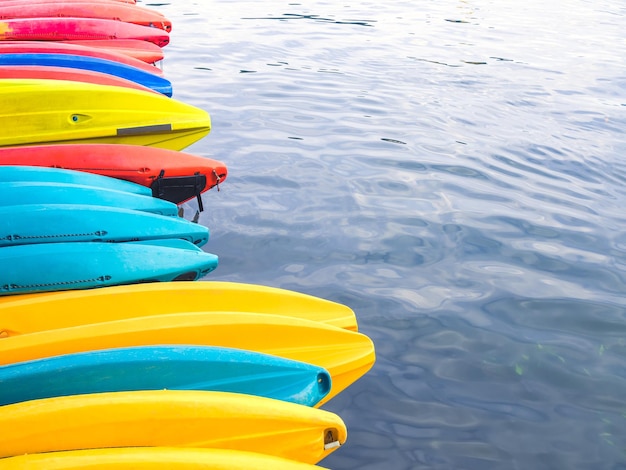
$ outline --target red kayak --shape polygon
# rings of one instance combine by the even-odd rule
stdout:
[[[134,39],[153,43],[159,47],[165,47],[169,42],[169,35],[166,31],[156,28],[113,20],[85,18],[31,18],[27,19],[16,19],[0,21],[0,40],[21,41],[39,40],[44,41],[89,40]]]
[[[50,41],[0,41],[0,54],[31,53],[60,54],[69,54],[73,55],[94,57],[113,61],[134,67],[159,76],[163,76],[163,71],[159,68],[143,61],[118,52],[109,51],[105,49],[80,45]]]
[[[27,18],[53,18],[60,17],[106,19],[119,21],[157,28],[170,32],[172,27],[172,23],[159,12],[133,4],[123,3],[111,0],[104,1],[90,0],[91,1],[74,2],[60,1],[40,3],[31,1],[9,2],[0,2],[0,20]]]
[[[179,204],[195,197],[198,197],[199,209],[203,210],[200,194],[220,184],[227,176],[227,166],[219,161],[178,151],[135,145],[113,144],[61,144],[59,145],[46,145],[0,148],[0,165],[19,165],[55,167],[89,172],[134,182],[151,188],[154,196]]]
[[[154,64],[164,59],[164,55],[163,50],[157,45],[147,41],[132,39],[102,39],[100,40],[70,40],[59,42],[61,44],[65,44],[76,45],[103,50],[125,55],[142,61],[148,64]]]
[[[31,65],[23,65],[10,66],[0,65],[0,79],[47,79],[73,81],[113,86],[118,86],[156,93],[158,92],[150,88],[144,86],[134,81],[128,80],[111,74],[88,70],[63,67]]]

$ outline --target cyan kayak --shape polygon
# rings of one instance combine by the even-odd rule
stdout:
[[[145,390],[199,390],[241,393],[277,399],[313,407],[330,391],[330,374],[321,367],[262,353],[233,348],[186,345],[157,345],[98,350],[57,356],[0,366],[0,405],[51,397],[106,392]]]
[[[0,183],[11,182],[29,182],[77,184],[121,191],[148,196],[152,196],[152,191],[144,186],[139,184],[124,180],[84,171],[69,169],[52,167],[30,166],[25,161],[25,165],[6,165],[0,166]]]
[[[0,295],[84,289],[143,282],[152,282],[182,280],[197,280],[217,268],[218,256],[204,252],[193,244],[183,240],[170,239],[139,242],[116,243],[96,242],[79,242],[38,244],[4,247],[0,249],[0,266],[11,267],[0,271]]]
[[[92,205],[130,209],[168,216],[178,216],[178,206],[174,203],[150,196],[135,194],[124,191],[67,183],[43,182],[17,182],[0,182],[0,207],[12,206],[22,204],[70,204],[87,203]]]
[[[165,216],[137,210],[84,204],[19,204],[10,206],[0,206],[0,247],[45,243],[72,242],[117,242],[144,241],[156,239],[182,239],[199,246],[206,244],[209,238],[208,228],[180,217]]]

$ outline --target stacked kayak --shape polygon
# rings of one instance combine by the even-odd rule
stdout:
[[[169,42],[169,33],[163,29],[110,19],[67,17],[53,17],[41,17],[6,19],[0,21],[0,40],[7,41],[33,40],[40,41],[70,41],[76,38],[83,40],[116,39],[126,39],[146,41],[154,44],[159,47],[165,47]]]
[[[157,45],[150,42],[137,39],[123,39],[114,38],[110,39],[72,39],[60,42],[72,45],[84,46],[96,49],[102,49],[109,52],[113,52],[123,54],[140,60],[150,64],[154,64],[163,60],[164,56],[163,49]]]
[[[37,79],[1,79],[0,84],[0,95],[3,105],[0,115],[0,147],[40,144],[75,143],[110,143],[131,144],[181,150],[208,134],[211,127],[210,117],[206,112],[193,106],[174,100],[163,95],[131,88],[61,80]]]
[[[228,449],[171,447],[122,447],[118,448],[98,448],[94,449],[27,454],[2,459],[2,470],[20,470],[29,469],[33,470],[106,469],[133,470],[207,470],[240,470],[261,469],[284,470],[319,470],[323,467],[261,453]]]
[[[321,367],[262,353],[226,347],[179,345],[157,345],[95,350],[49,357],[7,365],[0,369],[0,382],[4,385],[0,391],[0,405],[50,397],[107,392],[143,390],[195,390],[220,391],[255,395],[260,389],[266,397],[311,406],[318,404],[330,391],[330,374]]]
[[[30,204],[18,204],[0,207],[0,247],[14,247],[20,245],[77,242],[122,242],[145,241],[164,239],[181,239],[200,247],[207,243],[209,234],[207,228],[179,217],[164,216],[147,211],[135,210],[112,206],[80,204],[54,204],[50,203]],[[149,196],[140,198],[149,201],[156,200]]]
[[[27,3],[9,0],[5,0],[0,5],[0,20],[42,18],[54,18],[58,17],[118,20],[127,23],[135,24],[162,29],[168,32],[171,31],[172,25],[170,21],[157,11],[141,7],[137,5],[120,2],[78,1],[45,1],[39,0]],[[58,27],[55,23],[54,30]]]
[[[171,85],[158,65],[173,25],[163,14],[129,0],[5,0],[0,2],[0,172],[0,334],[0,428],[10,430],[0,441],[0,469],[59,469],[311,469],[346,442],[347,428],[340,416],[321,408],[371,369],[375,361],[374,343],[359,330],[355,313],[346,305],[285,289],[205,279],[218,267],[218,256],[205,250],[210,246],[210,229],[184,217],[184,204],[204,210],[210,189],[217,192],[229,173],[224,162],[184,152],[185,148],[210,134],[211,120],[207,111],[177,100]]]
[[[189,281],[124,285],[99,289],[69,290],[0,297],[0,411],[0,423],[15,431],[0,444],[0,465],[32,465],[45,469],[52,461],[62,469],[78,465],[109,465],[113,468],[169,468],[188,468],[190,455],[213,466],[213,452],[229,451],[237,463],[241,457],[252,469],[275,464],[280,468],[301,468],[318,463],[345,442],[348,430],[339,416],[319,408],[368,371],[375,360],[373,343],[359,331],[353,311],[344,305],[283,289],[235,283]]]
[[[126,181],[81,171],[23,166],[0,166],[0,212],[5,216],[0,221],[0,264],[11,267],[0,272],[0,295],[67,289],[81,289],[139,282],[151,282],[201,278],[217,267],[217,257],[203,251],[200,247],[208,242],[209,230],[179,217],[177,204],[151,196],[149,188]],[[79,205],[74,201],[90,201]]]
[[[159,390],[153,391],[118,392],[64,396],[23,402],[3,406],[0,424],[11,431],[0,443],[0,458],[30,454],[87,449],[142,447],[220,448],[260,453],[314,465],[346,441],[346,427],[342,420],[331,412],[265,397],[226,392],[185,390]]]
[[[222,312],[229,311],[247,313],[272,314],[312,321],[354,332],[358,331],[358,324],[354,311],[345,305],[308,295],[283,289],[251,284],[213,281],[203,282],[149,283],[120,286],[94,290],[66,291],[0,297],[0,329],[6,336],[10,336],[89,324],[121,320],[137,317],[171,314],[182,312]],[[49,316],[47,310],[64,313]]]

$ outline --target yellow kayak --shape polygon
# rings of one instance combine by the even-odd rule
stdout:
[[[0,429],[5,430],[0,441],[0,457],[6,457],[47,452],[102,448],[131,447],[164,447],[219,448],[257,452],[311,464],[317,463],[345,442],[347,435],[346,426],[338,415],[327,411],[278,400],[235,393],[198,391],[160,390],[74,395],[22,402],[0,407]]]
[[[323,467],[259,453],[243,451],[220,449],[155,447],[130,447],[126,448],[113,448],[64,451],[30,454],[11,457],[0,460],[0,470],[196,470],[324,470]]]
[[[156,93],[122,87],[67,81],[36,79],[1,79],[0,84],[0,147],[40,144],[77,143],[113,143],[143,145],[176,150],[181,150],[208,134],[211,127],[210,116],[206,111]]]
[[[321,322],[357,332],[357,320],[353,311],[347,306],[313,296],[288,290],[251,284],[213,281],[181,281],[177,282],[147,283],[88,290],[54,292],[0,297],[0,331],[7,335],[14,335],[142,316],[166,314],[181,312],[230,311],[265,313],[296,317]]]
[[[0,365],[78,352],[135,346],[184,344],[228,347],[270,354],[311,364],[324,368],[329,372],[332,382],[331,390],[317,406],[321,405],[353,383],[371,368],[375,360],[374,346],[370,338],[363,334],[308,320],[277,315],[242,312],[196,312],[141,317],[38,332],[0,338]],[[49,315],[54,316],[58,310],[48,310]]]

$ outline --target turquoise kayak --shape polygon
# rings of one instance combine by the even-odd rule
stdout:
[[[61,396],[107,392],[146,390],[196,390],[232,392],[265,397],[310,406],[316,405],[330,391],[331,379],[329,373],[321,367],[297,361],[262,353],[232,348],[188,345],[158,345],[109,349],[62,355],[7,365],[0,367],[0,406],[24,401]]]
[[[68,204],[87,203],[93,205],[131,209],[169,216],[178,216],[178,206],[171,202],[149,196],[122,191],[78,184],[51,182],[17,182],[0,182],[0,207],[24,204]]]
[[[218,263],[218,256],[203,252],[200,248],[184,240],[170,239],[120,243],[90,242],[50,243],[1,247],[0,252],[0,266],[12,268],[0,270],[0,295],[83,289],[137,283],[182,280],[197,280],[215,269]]]
[[[0,207],[0,247],[44,243],[73,242],[121,242],[176,238],[186,240],[197,246],[203,246],[209,239],[209,229],[180,217],[166,216],[130,209],[82,204],[20,204],[11,206]]]
[[[139,184],[128,181],[83,171],[59,168],[35,166],[8,165],[6,166],[0,166],[0,183],[21,182],[59,183],[83,185],[126,192],[148,196],[152,196],[151,189]]]

